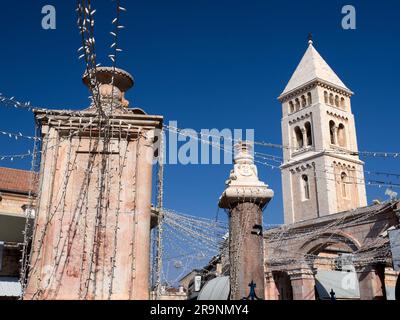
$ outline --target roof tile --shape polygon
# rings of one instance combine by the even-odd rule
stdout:
[[[0,191],[5,191],[21,193],[28,194],[31,189],[31,179],[32,175],[31,171],[15,169],[11,168],[0,167]],[[35,174],[34,185],[37,186],[37,174]]]

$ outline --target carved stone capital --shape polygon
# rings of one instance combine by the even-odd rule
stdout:
[[[289,276],[291,280],[304,279],[309,279],[314,278],[314,273],[311,269],[305,268],[300,268],[298,269],[293,269],[289,271],[288,272],[288,276]]]
[[[221,196],[219,202],[219,206],[222,208],[230,208],[231,204],[244,201],[255,202],[261,206],[263,206],[271,200],[274,194],[274,192],[263,182],[259,180],[257,167],[254,163],[254,156],[250,150],[252,146],[249,142],[242,142],[235,145],[236,153],[233,170],[231,170],[229,178],[226,182],[227,187]]]

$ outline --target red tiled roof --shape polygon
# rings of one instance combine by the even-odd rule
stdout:
[[[28,194],[31,188],[31,171],[15,169],[10,168],[0,167],[0,191],[6,191],[20,193]],[[37,186],[36,178],[32,185]],[[35,173],[35,179],[37,176]]]

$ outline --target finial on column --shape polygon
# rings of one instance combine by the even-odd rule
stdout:
[[[308,34],[308,44],[311,45],[313,44],[313,36],[311,32]]]
[[[97,67],[94,72],[97,80],[100,97],[102,99],[114,100],[114,102],[118,102],[124,107],[128,107],[130,102],[125,99],[125,92],[134,86],[134,80],[132,76],[127,72],[121,69],[112,67]],[[85,72],[82,79],[85,85],[90,86],[90,78],[88,72]]]

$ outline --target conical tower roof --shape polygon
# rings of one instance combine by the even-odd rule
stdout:
[[[335,86],[351,92],[341,80],[313,46],[313,43],[310,39],[309,45],[304,55],[292,76],[281,95],[283,95],[300,87],[305,84],[310,82],[314,80],[321,80]]]

